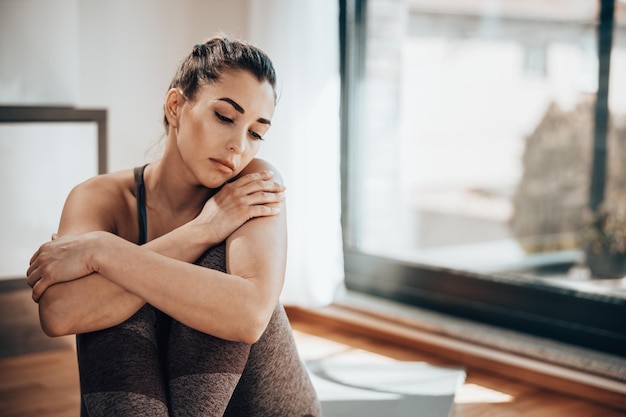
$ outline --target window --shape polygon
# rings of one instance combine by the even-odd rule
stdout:
[[[614,353],[626,352],[626,325],[612,318],[626,314],[626,279],[596,279],[585,262],[585,223],[591,209],[606,201],[626,206],[626,29],[626,2],[567,0],[554,3],[537,0],[451,1],[429,0],[342,0],[342,187],[346,284],[348,288]]]
[[[106,172],[107,166],[107,111],[102,109],[77,109],[65,107],[0,106],[0,173],[3,203],[0,208],[0,228],[3,232],[0,238],[0,282],[16,279],[23,280],[25,271],[35,248],[49,239],[51,231],[56,230],[66,196],[75,185],[97,174]],[[46,203],[46,210],[41,209],[42,202]]]

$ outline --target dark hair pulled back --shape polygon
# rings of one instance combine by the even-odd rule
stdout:
[[[169,89],[178,88],[188,100],[194,100],[196,93],[202,85],[219,81],[220,77],[225,70],[247,70],[261,82],[268,81],[273,89],[276,90],[276,74],[271,60],[261,49],[241,40],[231,40],[225,36],[217,36],[201,44],[195,45],[191,53],[183,60],[170,84]],[[166,130],[170,126],[165,116],[164,123]]]

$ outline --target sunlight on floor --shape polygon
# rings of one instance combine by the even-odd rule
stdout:
[[[459,404],[480,403],[504,403],[513,401],[514,397],[505,393],[478,385],[470,383],[465,383],[457,392],[455,398],[455,403]]]
[[[300,355],[303,360],[308,361],[331,357],[348,357],[356,359],[367,359],[377,363],[384,362],[392,362],[395,360],[386,356],[360,349],[356,349],[348,345],[336,342],[316,336],[307,334],[303,332],[294,330],[293,332]]]

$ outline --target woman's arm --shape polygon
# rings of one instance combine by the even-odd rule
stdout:
[[[39,287],[33,292],[33,296],[39,303],[39,313],[41,326],[45,333],[51,336],[58,336],[99,330],[119,324],[131,316],[144,305],[146,301],[97,273],[92,273],[83,278],[48,286],[43,294],[39,293],[43,290]],[[147,250],[152,250],[165,256],[176,257],[181,261],[192,262],[194,256],[199,257],[203,250],[200,238],[194,239],[190,237],[198,232],[188,224],[142,246]],[[77,232],[78,227],[59,228],[62,235],[70,235]],[[211,247],[211,243],[207,243],[203,248]]]
[[[146,302],[143,298],[97,273],[55,285],[51,282],[50,273],[44,273],[45,278],[38,282],[41,276],[39,255],[43,250],[47,257],[51,256],[51,249],[45,245],[33,257],[28,273],[31,285],[37,282],[32,295],[37,300],[45,291],[45,295],[40,300],[40,318],[43,329],[52,336],[93,331],[116,325],[129,317]],[[269,180],[271,173],[254,172],[269,167],[262,161],[255,161],[246,172],[250,173],[234,183],[230,188],[221,192],[208,202],[200,217],[141,247],[186,263],[195,261],[206,249],[224,240],[227,235],[251,217],[276,214],[265,202],[283,200],[279,193],[284,188]],[[71,193],[65,206],[59,231],[60,235],[80,234],[95,230],[115,231],[116,226],[111,214],[116,209],[123,211],[123,207],[111,207],[109,201],[120,201],[113,190],[96,181],[81,185]],[[261,195],[250,201],[250,193],[245,201],[239,194],[243,184],[247,184],[247,193],[260,191]],[[131,263],[145,264],[138,259],[131,259]],[[251,181],[259,183],[256,188],[249,185]],[[128,262],[121,257],[116,262]]]
[[[227,273],[221,272],[174,260],[131,244],[112,235],[100,233],[93,237],[98,243],[98,250],[93,250],[93,266],[101,274],[189,327],[224,339],[252,343],[258,339],[265,329],[278,300],[284,279],[287,243],[285,214],[283,209],[277,216],[250,219],[226,240]]]

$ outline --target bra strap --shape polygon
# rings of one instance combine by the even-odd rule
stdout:
[[[139,230],[139,244],[141,245],[147,243],[147,217],[145,201],[144,171],[147,165],[147,164],[143,166],[134,168],[135,188],[135,192],[137,204],[137,210]]]

